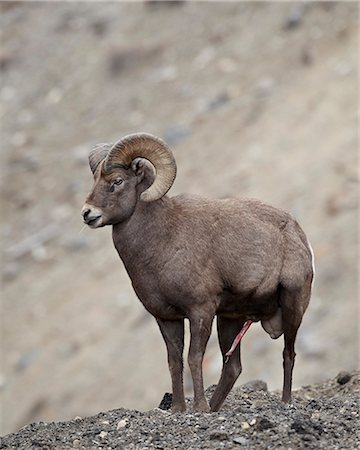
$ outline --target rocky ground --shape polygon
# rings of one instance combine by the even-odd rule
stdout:
[[[3,412],[0,434],[10,433],[33,421],[59,421],[119,407],[148,410],[158,404],[159,394],[170,389],[165,347],[155,321],[146,313],[133,292],[130,281],[113,247],[110,229],[82,230],[80,210],[92,183],[86,155],[97,142],[111,142],[130,132],[146,131],[164,138],[173,149],[179,171],[170,195],[182,192],[214,197],[244,196],[257,198],[291,212],[300,221],[314,248],[317,274],[312,299],[298,335],[294,385],[313,384],[335,376],[340,369],[357,369],[358,341],[357,287],[358,128],[359,6],[357,2],[233,2],[0,2],[0,48],[1,202],[0,244],[2,248],[0,408]],[[282,339],[273,342],[256,323],[248,332],[242,346],[243,371],[239,384],[259,377],[268,383],[269,391],[280,388],[282,376]],[[204,366],[206,385],[216,384],[222,366],[215,330],[208,343]],[[185,366],[185,386],[188,396],[193,392],[189,371]],[[140,420],[150,414],[169,420],[157,413],[133,413]]]
[[[220,412],[208,414],[191,413],[191,400],[188,401],[188,412],[183,414],[172,414],[167,410],[156,408],[150,411],[142,412],[122,408],[85,418],[78,417],[68,422],[50,423],[41,422],[27,425],[18,432],[1,438],[0,449],[22,449],[26,450],[47,449],[81,449],[85,450],[116,449],[187,449],[191,450],[204,449],[237,449],[243,448],[257,450],[269,449],[284,450],[305,448],[331,450],[349,449],[354,450],[358,448],[360,435],[359,407],[360,381],[359,372],[350,373],[341,372],[336,378],[316,385],[306,386],[293,393],[293,402],[289,405],[284,405],[280,400],[280,392],[268,392],[266,383],[259,381],[248,382],[232,391]],[[213,386],[206,391],[210,397]],[[168,407],[166,400],[160,407]]]

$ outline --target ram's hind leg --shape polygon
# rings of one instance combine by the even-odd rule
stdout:
[[[210,401],[211,411],[218,411],[222,405],[224,401],[240,374],[242,369],[240,351],[241,341],[227,361],[225,354],[231,346],[235,337],[236,337],[242,328],[245,321],[238,319],[227,319],[218,315],[217,320],[217,327],[219,343],[223,357],[223,366],[221,376],[218,384]]]
[[[282,314],[282,320],[284,335],[283,367],[284,373],[282,401],[286,403],[291,402],[292,375],[296,353],[295,352],[295,342],[297,333],[310,298],[310,287],[308,284],[301,289],[295,290],[290,290],[283,288],[280,293],[280,302]]]

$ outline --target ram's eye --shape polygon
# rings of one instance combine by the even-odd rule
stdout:
[[[123,182],[124,181],[120,178],[115,180],[111,183],[110,188],[110,192],[114,192],[115,186],[117,185],[121,185]]]

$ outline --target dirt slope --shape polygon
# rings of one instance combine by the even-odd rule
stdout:
[[[218,413],[206,414],[188,412],[183,414],[174,414],[157,408],[150,411],[142,412],[133,410],[119,409],[82,419],[78,418],[69,422],[30,424],[16,433],[4,437],[0,444],[2,449],[24,449],[28,450],[43,449],[144,449],[217,449],[244,448],[258,450],[266,448],[280,450],[292,448],[304,448],[333,450],[358,448],[359,438],[359,404],[360,384],[359,373],[342,373],[335,379],[316,385],[305,387],[295,392],[292,405],[285,405],[280,401],[279,392],[268,393],[266,383],[257,380],[244,385],[232,391],[222,410]],[[212,387],[206,391],[210,395]],[[189,400],[188,409],[192,408]]]
[[[314,383],[336,375],[340,368],[353,371],[357,365],[357,175],[358,3],[221,3],[185,2],[169,6],[122,3],[22,2],[1,4],[0,103],[2,177],[1,181],[2,212],[1,218],[2,271],[2,361],[0,384],[3,434],[35,420],[64,420],[122,406],[144,410],[156,406],[160,393],[170,389],[164,344],[155,323],[144,311],[113,248],[110,229],[81,231],[80,210],[92,182],[86,156],[93,143],[117,140],[121,135],[140,130],[160,135],[173,147],[178,166],[178,177],[170,194],[189,192],[215,197],[252,196],[289,210],[300,220],[316,252],[317,276],[313,298],[298,339],[294,385]],[[244,340],[242,382],[256,378],[264,379],[272,390],[281,387],[282,341],[272,341],[255,325]],[[204,369],[208,385],[217,382],[222,362],[214,333],[208,347]],[[192,392],[188,370],[185,377],[187,393]]]

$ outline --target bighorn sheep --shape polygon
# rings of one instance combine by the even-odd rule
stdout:
[[[94,176],[94,184],[82,210],[83,221],[92,229],[112,224],[114,245],[132,281],[134,290],[146,309],[155,317],[166,344],[173,391],[172,411],[185,411],[183,377],[184,318],[189,319],[191,338],[188,359],[193,381],[194,395],[194,411],[218,411],[241,371],[240,346],[235,348],[237,341],[228,350],[237,334],[239,340],[252,321],[261,321],[263,328],[275,339],[284,334],[283,368],[284,376],[282,400],[288,403],[291,399],[292,374],[295,356],[294,345],[297,332],[310,299],[314,267],[311,247],[303,231],[290,214],[255,200],[245,199],[211,200],[195,196],[166,196],[176,177],[176,165],[172,152],[162,140],[149,134],[141,133],[126,136],[113,145],[101,143],[90,152],[89,163]],[[223,354],[222,373],[209,405],[204,394],[202,362],[215,315],[220,347]]]

